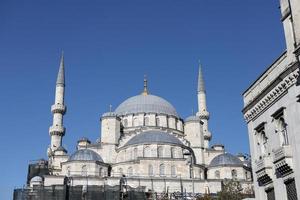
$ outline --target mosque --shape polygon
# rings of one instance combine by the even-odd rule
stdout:
[[[222,181],[232,179],[239,181],[244,190],[252,188],[252,178],[250,161],[242,154],[234,155],[227,152],[222,144],[210,145],[212,134],[209,130],[209,119],[210,115],[207,109],[205,84],[201,67],[199,67],[197,96],[198,102],[198,112],[194,115],[182,119],[173,106],[166,100],[148,92],[146,77],[144,81],[144,87],[142,92],[125,100],[113,111],[102,114],[101,120],[101,136],[95,143],[86,138],[82,138],[78,141],[76,151],[69,154],[62,144],[62,140],[66,132],[63,122],[63,118],[66,112],[66,106],[64,101],[65,87],[65,76],[64,59],[62,54],[56,83],[55,102],[50,108],[53,114],[53,124],[49,127],[50,143],[47,151],[48,159],[35,164],[40,166],[44,165],[45,170],[33,171],[34,166],[29,167],[27,186],[28,188],[64,185],[66,178],[71,181],[71,186],[99,186],[104,185],[115,186],[120,184],[120,179],[126,179],[126,187],[131,188],[141,188],[145,191],[153,191],[158,193],[183,191],[195,194],[209,194],[216,193],[222,189]]]

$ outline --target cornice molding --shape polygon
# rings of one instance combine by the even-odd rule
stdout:
[[[293,86],[297,81],[299,74],[298,70],[295,70],[291,72],[285,77],[273,88],[264,96],[251,107],[244,112],[244,119],[245,119],[247,123],[256,118],[263,113],[263,111],[273,104],[285,94],[291,86]]]

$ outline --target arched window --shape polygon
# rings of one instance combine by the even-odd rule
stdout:
[[[171,168],[171,175],[172,177],[176,177],[176,169],[175,165],[172,165]]]
[[[102,177],[103,175],[103,168],[101,166],[99,169],[99,176]]]
[[[138,150],[136,146],[133,151],[133,159],[136,160],[138,156]]]
[[[144,122],[145,122],[145,126],[149,126],[149,117],[145,117]]]
[[[264,131],[263,130],[260,134],[260,140],[261,154],[264,155],[266,154],[267,146],[267,139],[266,135]]]
[[[69,165],[67,168],[67,176],[69,177],[71,173],[70,170],[71,172],[71,167]]]
[[[81,175],[83,176],[87,176],[87,166],[85,165],[82,166]]]
[[[114,177],[115,173],[113,169],[111,169],[110,176]]]
[[[127,171],[127,173],[129,177],[133,175],[133,168],[131,167],[129,167]]]
[[[171,158],[177,158],[176,151],[175,147],[171,147]]]
[[[202,179],[203,179],[203,173],[202,169],[199,169],[199,178]]]
[[[133,120],[133,126],[139,126],[139,121],[137,117],[136,116]]]
[[[232,179],[237,179],[237,172],[234,168],[231,172],[232,176]]]
[[[165,165],[163,164],[162,163],[159,167],[159,172],[160,176],[165,176]]]
[[[245,178],[247,181],[249,177],[248,176],[248,172],[245,170],[244,172]]]
[[[278,129],[280,136],[281,143],[282,147],[284,145],[288,145],[289,143],[287,132],[287,123],[286,125],[285,121],[283,117],[280,117],[278,120]]]
[[[159,158],[160,158],[164,157],[163,152],[164,148],[163,150],[163,146],[159,146],[158,149],[158,153],[157,153]]]
[[[159,117],[156,117],[156,126],[162,126],[160,125],[160,121]]]
[[[154,176],[153,167],[151,164],[148,166],[148,175],[150,176]]]
[[[123,169],[121,168],[119,168],[119,176],[122,176],[123,174]]]
[[[220,171],[218,170],[216,171],[215,172],[215,179],[220,179]]]
[[[126,119],[124,119],[123,124],[124,127],[128,127],[128,120]]]
[[[151,153],[150,148],[149,146],[145,146],[144,149],[144,157],[151,157]]]

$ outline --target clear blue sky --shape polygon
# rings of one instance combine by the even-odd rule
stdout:
[[[208,96],[208,108],[211,114],[210,127],[213,134],[213,143],[223,143],[228,151],[233,153],[249,152],[247,130],[241,111],[243,105],[241,93],[286,49],[280,18],[279,1],[267,0],[188,0],[152,0],[62,1],[25,1],[4,0],[0,2],[0,103],[1,111],[0,158],[1,162],[0,199],[10,199],[15,185],[19,187],[25,183],[28,161],[46,157],[46,150],[50,140],[47,130],[52,122],[50,107],[54,101],[55,84],[61,50],[65,51],[66,83],[66,104],[68,108],[64,123],[67,129],[63,143],[71,154],[75,149],[76,141],[83,135],[94,141],[100,136],[100,115],[109,109],[109,103],[115,107],[127,98],[141,92],[143,84],[143,75],[147,74],[149,81],[149,89],[151,93],[163,97],[173,104],[182,118],[189,116],[193,109],[197,109],[196,94],[196,83],[199,58],[203,64]]]

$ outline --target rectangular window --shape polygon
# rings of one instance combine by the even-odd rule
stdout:
[[[294,179],[290,179],[292,180],[287,180],[289,181],[285,182],[287,194],[287,199],[290,200],[297,200],[297,193],[296,188],[295,181]]]
[[[267,200],[275,200],[275,195],[274,188],[269,188],[271,189],[266,190],[267,198]]]

